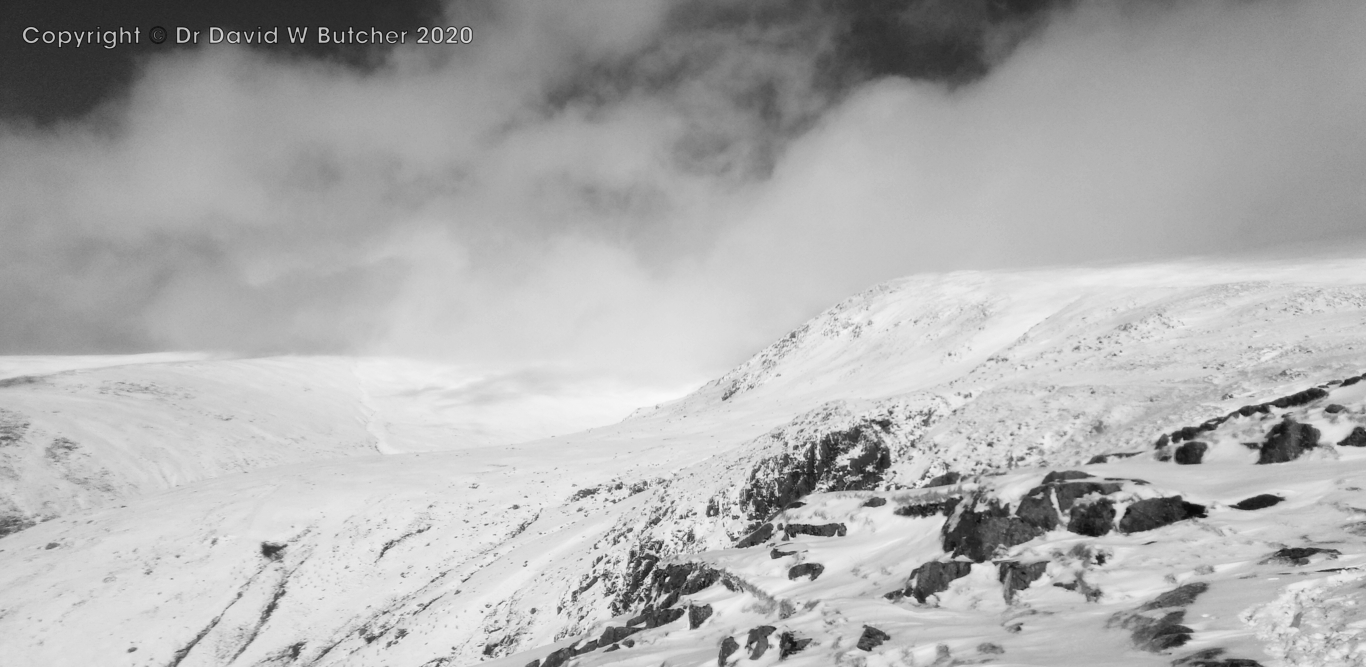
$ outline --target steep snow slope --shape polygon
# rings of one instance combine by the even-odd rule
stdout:
[[[852,624],[889,612],[881,595],[904,585],[910,570],[943,555],[939,519],[895,516],[931,477],[950,471],[969,476],[958,496],[978,491],[1009,509],[1052,468],[1077,466],[1104,451],[1149,452],[1086,470],[1152,484],[1122,483],[1117,512],[1145,494],[1186,494],[1212,509],[1290,469],[1298,481],[1277,488],[1319,488],[1356,468],[1354,448],[1331,464],[1315,457],[1263,467],[1230,458],[1242,446],[1210,442],[1209,463],[1188,467],[1154,460],[1158,435],[1360,371],[1366,307],[1365,263],[1338,266],[1201,268],[1192,266],[913,278],[883,286],[842,303],[703,390],[610,427],[530,443],[279,467],[197,483],[113,508],[52,521],[0,540],[0,651],[20,664],[464,665],[515,654],[519,666],[637,613],[658,594],[654,573],[691,555],[739,574],[744,599],[717,585],[688,593],[716,615],[694,636],[661,627],[641,636],[656,648],[586,653],[575,660],[694,664],[715,661],[721,635],[803,616],[812,659],[891,664],[910,658],[850,652],[839,631],[817,637],[812,624],[844,627],[819,610],[827,603]],[[1136,608],[1193,564],[1145,547],[1135,536],[1114,535],[1094,544],[1126,564],[1094,574],[1103,597],[1089,604],[1079,583],[1036,615],[1058,630],[1030,635],[1033,649],[991,638],[1010,658],[964,649],[1010,613],[989,566],[973,565],[966,606],[894,618],[931,628],[914,637],[895,627],[887,646],[926,665],[941,659],[923,635],[950,637],[945,661],[990,658],[1009,664],[1070,664],[1047,652],[1073,620],[1092,633],[1098,617]],[[845,537],[805,537],[828,572],[805,584],[783,578],[801,556],[769,557],[769,549],[732,547],[798,497],[808,504],[778,523],[846,523]],[[1308,514],[1355,500],[1320,490],[1289,500],[1248,531],[1269,536],[1243,545],[1250,553],[1302,528],[1313,540],[1343,537],[1286,511],[1298,507]],[[1245,611],[1263,603],[1266,620],[1312,600],[1339,599],[1341,582],[1308,591],[1270,584],[1226,605]],[[1222,646],[1257,658],[1258,646],[1317,651],[1286,622],[1268,620],[1255,643],[1242,625]],[[1066,657],[1077,664],[1164,664],[1172,659],[1127,652],[1125,630]],[[1154,534],[1173,545],[1225,530],[1202,519]],[[1070,550],[1080,538],[1054,530],[1023,548]],[[1267,438],[1272,422],[1240,417],[1217,426]],[[1330,431],[1320,404],[1291,407]],[[913,524],[910,537],[878,512]],[[1216,553],[1194,539],[1181,553]],[[1349,612],[1322,622],[1350,629]],[[1349,420],[1363,407],[1344,393]],[[890,500],[883,508],[860,506],[875,495]],[[1214,584],[1201,600],[1216,600],[1224,588]]]

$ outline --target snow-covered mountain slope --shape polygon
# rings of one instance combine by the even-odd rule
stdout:
[[[289,465],[213,479],[40,525],[0,539],[0,651],[20,665],[468,665],[495,658],[520,666],[619,626],[669,595],[669,564],[706,563],[734,586],[683,584],[668,610],[710,604],[714,613],[693,632],[684,618],[575,657],[576,664],[711,664],[725,636],[737,638],[743,656],[749,629],[773,626],[770,643],[814,641],[785,660],[827,664],[946,664],[990,659],[1002,664],[1165,664],[1187,653],[1159,656],[1131,648],[1134,629],[1156,628],[1138,608],[1158,594],[1193,581],[1211,584],[1187,609],[1188,645],[1273,664],[1276,651],[1324,657],[1329,644],[1355,646],[1347,601],[1323,618],[1291,612],[1346,595],[1349,579],[1300,588],[1256,562],[1277,549],[1333,540],[1339,562],[1353,563],[1352,536],[1329,525],[1355,506],[1358,449],[1328,443],[1286,463],[1257,465],[1242,442],[1267,442],[1285,413],[1320,430],[1323,443],[1362,417],[1363,402],[1353,387],[1329,387],[1330,396],[1227,419],[1200,432],[1207,462],[1178,466],[1171,434],[1230,412],[1361,373],[1366,317],[1366,263],[1299,267],[1167,267],[928,277],[893,282],[841,303],[710,386],[611,427],[523,444]],[[1074,504],[1089,507],[1110,496],[1115,517],[1107,534],[1092,538],[1058,527],[1008,547],[1027,577],[1047,558],[1042,577],[1007,605],[995,553],[958,556],[976,562],[949,589],[887,601],[923,563],[948,560],[942,526],[1009,518],[1035,486],[1056,505],[1060,486],[1042,484],[1047,472],[1072,469],[1127,480]],[[1121,529],[1127,512],[1138,500],[1177,496],[1206,507],[1208,516],[1149,531]],[[951,515],[900,516],[899,507],[950,495],[961,497]],[[1246,514],[1225,506],[1253,493],[1279,493],[1286,502]],[[884,651],[853,648],[865,623],[887,634]],[[814,580],[786,579],[790,569],[805,562],[824,566]],[[781,538],[791,524],[844,524],[844,536],[831,527]],[[948,471],[966,477],[956,487],[917,490]],[[1141,451],[1140,456],[1087,465],[1093,455]],[[799,552],[771,558],[775,538]],[[657,612],[641,622],[651,626],[676,612]],[[1019,634],[1001,623],[1026,618]],[[767,524],[773,534],[742,540]]]
[[[0,381],[0,522],[11,529],[74,511],[221,475],[280,464],[375,453],[375,441],[366,428],[353,377],[345,363],[306,359],[165,361],[134,358],[127,363],[88,367],[76,360],[76,369],[61,369],[60,361],[22,360],[13,370],[54,370],[46,374],[13,375]]]
[[[475,372],[434,363],[375,358],[316,358],[215,359],[205,355],[166,354],[76,357],[0,357],[0,535],[83,508],[93,508],[197,481],[271,466],[375,454],[458,449],[504,444],[611,422],[630,412],[630,402],[650,396],[628,388],[582,392],[590,397],[547,410],[557,399],[546,391],[509,392],[498,384],[512,381],[503,375]],[[552,387],[553,391],[570,392],[584,387]],[[536,413],[534,418],[518,418],[517,411]]]

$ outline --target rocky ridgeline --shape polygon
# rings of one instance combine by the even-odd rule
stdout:
[[[530,667],[558,667],[584,654],[642,650],[661,643],[709,646],[719,666],[776,655],[779,661],[813,649],[839,656],[879,651],[909,640],[892,622],[863,624],[851,635],[829,621],[850,597],[823,598],[814,592],[823,583],[845,592],[855,579],[869,582],[859,599],[930,610],[964,596],[978,595],[970,608],[992,608],[981,597],[989,580],[999,603],[997,623],[1008,634],[1021,632],[1020,612],[1033,604],[1022,596],[1042,586],[1076,594],[1081,605],[1121,600],[1096,580],[1125,567],[1110,544],[1119,539],[1130,552],[1160,551],[1177,526],[1194,522],[1213,527],[1194,533],[1217,535],[1221,515],[1275,508],[1285,497],[1265,492],[1212,508],[1145,480],[1081,470],[1040,471],[1032,484],[1019,486],[1025,471],[967,478],[952,472],[930,480],[919,490],[899,490],[888,474],[897,451],[895,421],[845,414],[836,427],[787,441],[751,459],[733,493],[711,494],[703,511],[686,513],[693,539],[700,521],[724,519],[725,526],[743,525],[750,531],[742,536],[723,531],[730,545],[686,539],[667,545],[644,534],[637,539],[611,593],[617,619],[525,663]],[[1289,464],[1321,443],[1309,411],[1331,415],[1358,414],[1338,404],[1323,406],[1337,388],[1351,387],[1363,379],[1359,376],[1241,409],[1219,419],[1162,436],[1154,459],[1198,465],[1211,446],[1190,447],[1228,424],[1257,415],[1271,422],[1259,441],[1244,447],[1257,450],[1257,464]],[[1125,635],[1131,648],[1156,654],[1177,651],[1200,634],[1187,623],[1187,608],[1214,586],[1232,585],[1210,578],[1181,583],[1143,604],[1112,612],[1103,628]],[[1298,568],[1343,555],[1338,548],[1281,545],[1252,559],[1258,566]],[[870,549],[865,562],[850,568],[849,559],[873,533],[877,544],[920,539],[928,530],[937,530],[936,554],[910,550],[887,561]],[[1207,647],[1173,659],[1172,665],[1194,667],[1256,667],[1258,660],[1229,656],[1225,647]],[[972,648],[979,663],[1007,650],[1001,642],[983,641]],[[1094,457],[1092,465],[1151,460],[1134,452]],[[935,645],[935,664],[952,664],[964,646]],[[676,512],[647,518],[654,535],[680,516]],[[656,507],[675,492],[667,484],[657,490]],[[1063,551],[1046,548],[1055,541],[1072,545]],[[879,590],[877,583],[889,579],[897,583]],[[819,559],[819,554],[837,555],[834,561]],[[1359,446],[1349,438],[1339,446]]]

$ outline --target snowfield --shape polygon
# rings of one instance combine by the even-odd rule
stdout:
[[[880,285],[823,313],[724,376],[681,399],[643,410],[617,425],[516,443],[515,410],[479,417],[452,375],[439,392],[402,389],[403,364],[331,359],[157,360],[106,366],[48,361],[31,378],[0,385],[0,477],[13,532],[0,540],[0,651],[5,665],[538,665],[1190,665],[1364,665],[1366,568],[1366,262],[1311,265],[1179,265],[916,277]]]

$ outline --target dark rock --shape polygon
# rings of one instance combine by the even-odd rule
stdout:
[[[871,490],[883,482],[883,474],[891,465],[891,451],[885,440],[886,433],[873,422],[860,422],[847,430],[828,433],[791,451],[787,451],[759,462],[751,471],[749,480],[740,492],[741,504],[750,520],[758,522],[772,516],[778,509],[815,491]]]
[[[0,538],[29,528],[37,524],[27,517],[16,513],[14,514],[0,514]]]
[[[574,651],[576,656],[591,652],[597,649],[600,645],[597,640],[590,640],[590,641],[581,646],[576,647]]]
[[[1119,530],[1124,533],[1142,532],[1162,527],[1180,521],[1192,518],[1203,518],[1206,514],[1204,506],[1185,502],[1180,495],[1174,497],[1149,499],[1137,501],[1129,506],[1119,524]]]
[[[1304,405],[1328,396],[1329,392],[1322,388],[1314,387],[1294,394],[1271,401],[1271,405],[1277,408],[1281,408],[1296,407]]]
[[[946,486],[959,483],[962,479],[962,474],[954,472],[948,472],[933,478],[926,482],[923,488]]]
[[[1340,404],[1331,404],[1325,407],[1324,411],[1329,414],[1336,414],[1341,413],[1347,411],[1346,407]]]
[[[713,614],[713,608],[709,605],[690,605],[687,611],[689,626],[689,630],[694,630],[701,626],[702,623]]]
[[[794,501],[787,504],[783,507],[783,510],[797,509],[805,506],[806,503],[799,501]]]
[[[283,543],[279,543],[266,541],[260,544],[260,552],[262,556],[268,559],[277,561],[283,558],[283,552],[287,545]]]
[[[797,638],[792,632],[785,632],[779,635],[779,659],[781,660],[786,658],[805,649],[813,640],[809,638]]]
[[[1012,603],[1016,592],[1027,589],[1032,583],[1040,578],[1045,572],[1048,564],[1047,560],[1027,564],[1014,561],[1003,561],[998,563],[998,577],[1003,586],[1006,603]]]
[[[1339,446],[1366,447],[1366,428],[1359,426],[1354,428],[1348,436],[1338,443]]]
[[[1138,455],[1142,452],[1120,452],[1118,453],[1113,453],[1097,455],[1088,460],[1087,464],[1100,464],[1107,463],[1112,460],[1130,458]]]
[[[770,559],[777,559],[796,554],[799,552],[793,551],[787,551],[785,552],[775,548],[770,551]]]
[[[951,514],[960,499],[952,498],[944,501],[904,505],[895,509],[893,513],[898,516],[917,518],[923,518],[940,514],[947,516]]]
[[[1154,444],[1154,449],[1162,449],[1170,444],[1170,436],[1166,434],[1162,434]]]
[[[841,523],[829,523],[820,525],[804,524],[787,524],[784,530],[787,538],[790,539],[798,535],[807,535],[819,537],[832,537],[836,536],[843,537],[848,533],[845,524]]]
[[[766,651],[769,647],[768,637],[777,629],[775,627],[765,625],[749,630],[745,647],[750,653],[750,660],[758,660]]]
[[[1178,447],[1174,453],[1174,459],[1177,464],[1186,465],[1201,464],[1204,455],[1208,449],[1208,444],[1200,441],[1191,441],[1185,443]]]
[[[1175,611],[1158,618],[1136,615],[1129,617],[1122,626],[1131,630],[1131,640],[1137,649],[1153,652],[1159,652],[1186,644],[1191,638],[1194,631],[1190,628],[1181,624],[1184,619],[1185,611]]]
[[[695,594],[718,582],[726,584],[724,573],[703,563],[682,563],[657,566],[659,558],[651,553],[638,553],[633,550],[630,576],[622,590],[616,594],[611,607],[614,613],[621,613],[644,606],[659,608],[672,606],[681,596]]]
[[[528,665],[524,667],[540,667],[541,663],[540,659],[536,659],[526,664]]]
[[[1107,498],[1102,498],[1087,504],[1075,505],[1071,510],[1067,530],[1074,533],[1094,537],[1099,537],[1109,533],[1113,525],[1116,512],[1112,501]]]
[[[1283,497],[1270,494],[1261,494],[1256,496],[1250,497],[1232,505],[1233,508],[1241,510],[1257,510],[1273,506],[1283,501]]]
[[[598,640],[599,644],[610,644],[618,642],[627,637],[641,631],[645,628],[631,627],[609,626],[604,631]]]
[[[772,537],[774,530],[773,525],[766,523],[736,543],[736,548],[746,548],[758,545],[767,541]]]
[[[819,563],[802,563],[789,568],[788,575],[789,580],[794,580],[803,576],[809,576],[810,580],[815,580],[824,572],[824,566]]]
[[[1203,431],[1198,427],[1187,426],[1175,431],[1171,435],[1171,441],[1173,444],[1179,442],[1192,439],[1201,433]]]
[[[1351,386],[1357,383],[1366,378],[1366,376],[1358,376],[1344,380],[1341,385],[1343,387]]]
[[[878,646],[891,639],[890,635],[872,626],[865,625],[862,633],[856,645],[858,649],[866,651],[871,651]]]
[[[724,667],[725,661],[740,648],[739,644],[733,637],[727,636],[722,641],[719,648],[717,663],[719,667]]]
[[[1331,558],[1337,558],[1342,553],[1335,549],[1329,549],[1310,547],[1288,547],[1280,549],[1267,558],[1262,562],[1269,563],[1301,566],[1308,564],[1310,557],[1320,554],[1324,554]]]
[[[1298,423],[1287,416],[1283,421],[1272,427],[1267,440],[1261,445],[1258,464],[1282,463],[1296,459],[1309,449],[1317,446],[1320,432],[1312,426]]]
[[[680,609],[662,608],[664,609],[647,609],[635,617],[627,621],[628,627],[643,624],[645,629],[653,629],[673,622],[684,616],[686,610]]]
[[[1060,523],[1058,512],[1053,503],[1051,496],[1051,488],[1047,486],[1040,486],[1030,490],[1021,501],[1015,513],[1021,519],[1027,523],[1045,531],[1055,529]]]
[[[565,647],[552,652],[543,659],[541,663],[541,667],[560,667],[568,662],[575,655],[573,647]]]
[[[880,507],[887,504],[887,499],[880,497],[871,497],[862,504],[863,507]]]
[[[923,564],[912,572],[911,576],[915,582],[907,587],[904,594],[913,596],[918,602],[923,603],[930,596],[947,590],[953,580],[967,576],[971,569],[971,564],[959,561],[940,562],[936,561]]]
[[[997,644],[989,642],[985,642],[978,645],[976,649],[979,654],[988,655],[999,655],[1004,653],[1005,649]]]
[[[1054,471],[1047,473],[1043,479],[1042,484],[1049,484],[1053,482],[1066,481],[1094,477],[1090,474],[1082,471],[1074,471]]]
[[[1059,509],[1063,512],[1068,512],[1076,500],[1092,494],[1109,495],[1120,491],[1123,487],[1122,483],[1114,482],[1069,482],[1057,485],[1056,492]]]
[[[1141,612],[1169,608],[1179,608],[1189,606],[1202,594],[1208,590],[1209,586],[1206,582],[1193,582],[1164,593],[1152,600],[1138,607],[1136,611]]]
[[[1043,534],[1043,530],[1016,517],[1008,516],[1005,509],[992,501],[981,511],[968,510],[960,513],[951,526],[946,525],[943,534],[943,547],[954,556],[966,556],[974,562],[983,562],[991,558],[998,548],[1005,548],[1024,543]]]
[[[1226,651],[1221,648],[1213,648],[1197,652],[1186,657],[1175,660],[1170,664],[1174,667],[1262,667],[1261,663],[1251,659],[1235,658],[1220,658]]]

